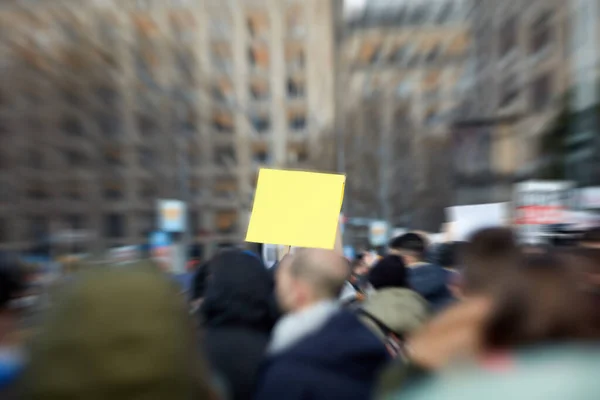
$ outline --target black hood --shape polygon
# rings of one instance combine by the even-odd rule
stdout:
[[[272,328],[273,322],[271,307],[270,303],[272,295],[272,281],[270,275],[260,259],[255,256],[239,251],[227,251],[216,256],[210,263],[209,267],[211,275],[207,282],[205,296],[201,309],[203,319],[205,327],[229,327],[242,326],[260,330],[268,331]]]

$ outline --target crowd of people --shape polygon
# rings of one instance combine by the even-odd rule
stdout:
[[[4,255],[0,258],[0,398],[9,400],[110,399],[318,400],[335,399],[505,399],[593,399],[600,390],[600,381],[594,377],[600,362],[600,228],[589,231],[575,247],[522,247],[510,229],[498,227],[479,231],[468,241],[431,245],[421,233],[408,233],[391,240],[384,254],[365,252],[351,261],[335,250],[295,249],[269,269],[257,253],[234,249],[223,251],[197,269],[191,298],[184,297],[175,282],[148,261],[125,267],[90,266],[61,284],[31,337],[20,335],[18,299],[24,287],[18,259]]]

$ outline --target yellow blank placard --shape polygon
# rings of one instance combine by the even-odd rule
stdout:
[[[247,242],[285,245],[300,247],[334,249],[339,215],[342,203],[345,183],[345,175],[328,174],[298,171],[291,171],[267,169],[260,169],[255,198],[246,238]]]

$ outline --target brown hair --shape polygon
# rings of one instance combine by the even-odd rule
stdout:
[[[543,254],[522,255],[517,265],[518,269],[512,279],[499,287],[494,308],[484,330],[484,341],[488,349],[503,349],[538,344],[546,342],[592,340],[599,338],[596,314],[597,295],[585,289],[584,282],[576,271],[586,259],[572,253],[554,251]]]
[[[480,231],[475,234],[468,243],[464,244],[460,256],[464,270],[463,274],[464,280],[464,290],[467,295],[480,294],[485,294],[491,291],[496,285],[500,284],[511,275],[515,265],[515,261],[518,257],[519,251],[516,239],[513,231],[507,228],[488,228]]]

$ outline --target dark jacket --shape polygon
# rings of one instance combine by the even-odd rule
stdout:
[[[454,299],[447,285],[448,277],[446,270],[434,264],[424,263],[410,267],[408,271],[408,277],[411,288],[427,300],[433,312],[437,312],[452,303]]]
[[[340,311],[321,329],[298,343],[288,350],[268,358],[261,373],[256,400],[302,400],[306,399],[317,400],[343,399],[348,400],[361,400],[369,398],[379,372],[389,360],[388,355],[383,345],[374,334],[360,322],[356,316],[347,311]]]
[[[211,263],[212,276],[206,287],[205,299],[201,307],[201,311],[205,332],[203,339],[209,361],[214,370],[223,377],[234,400],[251,399],[254,392],[257,372],[265,351],[274,322],[271,309],[272,283],[267,270],[257,257],[237,251],[230,251],[219,255]]]

